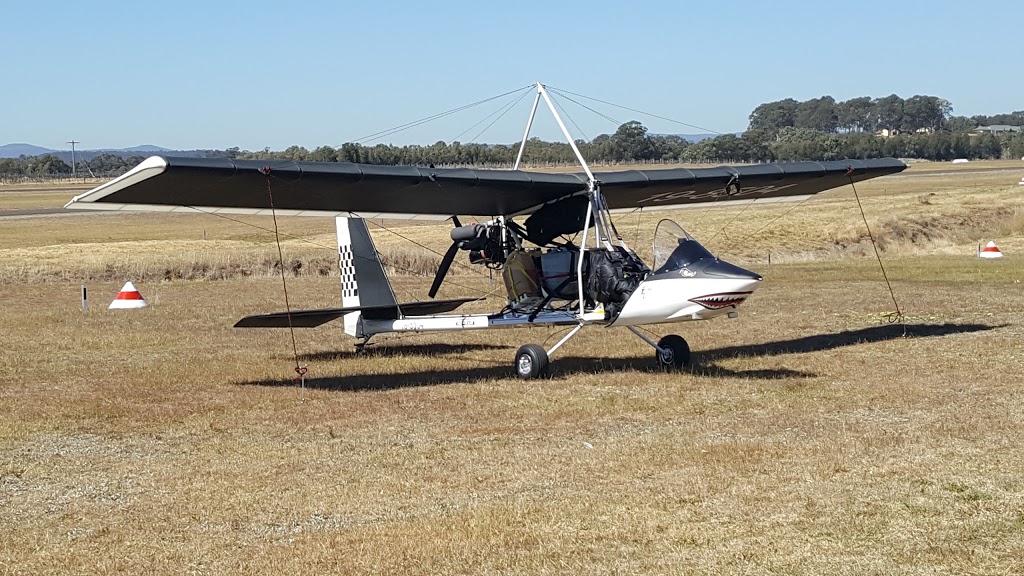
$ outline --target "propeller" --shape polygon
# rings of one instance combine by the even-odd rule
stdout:
[[[457,216],[453,215],[452,219],[454,226],[450,234],[453,242],[443,257],[435,276],[428,294],[429,298],[434,298],[438,291],[453,262],[456,255],[465,242],[477,238],[478,224],[473,224],[466,226],[462,226]]]
[[[436,273],[430,289],[427,295],[431,298],[435,297],[460,247],[458,242],[454,242],[449,248],[441,260],[440,265]]]

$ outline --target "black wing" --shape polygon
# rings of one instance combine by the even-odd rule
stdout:
[[[855,182],[903,171],[908,167],[898,159],[885,158],[869,160],[851,160],[820,162],[772,163],[738,166],[695,169],[640,170],[595,174],[611,210],[643,209],[678,206],[687,204],[726,200],[785,199],[813,194]]]
[[[275,207],[280,215],[383,217],[445,219],[453,214],[510,215],[531,213],[546,203],[587,190],[587,178],[583,173],[557,174],[502,170],[442,169],[407,166],[377,166],[343,163],[181,158],[152,156],[123,176],[75,198],[65,207],[78,209],[188,211],[197,208],[204,211],[244,214],[270,213],[269,179]],[[756,165],[693,169],[639,170],[595,174],[612,210],[661,207],[719,200],[725,195],[739,200],[807,195],[843,185],[852,177],[856,181],[898,172],[907,166],[894,159]]]

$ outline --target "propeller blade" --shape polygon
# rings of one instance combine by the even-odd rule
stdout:
[[[438,291],[443,280],[451,266],[456,255],[459,249],[459,242],[454,242],[445,254],[442,259],[428,294],[429,298],[434,298]]]
[[[458,215],[453,215],[451,219],[455,228],[457,228],[461,227],[461,224],[457,216]]]

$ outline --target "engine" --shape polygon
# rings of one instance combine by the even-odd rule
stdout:
[[[525,234],[513,223],[496,221],[455,227],[450,234],[454,246],[469,252],[470,262],[501,271],[511,307],[515,309],[530,310],[545,306],[552,301],[574,301],[579,299],[578,265],[581,252],[576,246],[566,245],[546,248],[524,249],[522,245]],[[650,270],[635,254],[622,248],[608,249],[590,249],[584,252],[583,273],[583,296],[587,306],[604,305],[610,316],[614,316]]]
[[[474,264],[483,264],[492,268],[500,268],[504,263],[509,252],[515,249],[514,243],[509,246],[502,240],[503,234],[502,226],[497,223],[473,224],[453,228],[450,235],[454,243],[458,244],[460,249],[469,251],[470,262]]]

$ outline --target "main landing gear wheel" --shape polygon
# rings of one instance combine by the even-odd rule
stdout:
[[[546,374],[549,361],[546,351],[540,346],[536,344],[526,344],[517,351],[514,367],[517,375],[520,379],[532,379],[539,378]]]
[[[660,367],[664,369],[680,369],[690,365],[691,355],[689,347],[685,339],[677,335],[667,335],[658,342],[658,346],[661,350],[656,351],[656,358]]]

